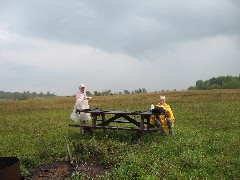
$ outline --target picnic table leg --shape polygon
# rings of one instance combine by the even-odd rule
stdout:
[[[80,134],[82,134],[83,135],[85,131],[85,128],[84,127],[80,127]],[[81,123],[80,121],[81,125],[86,125],[86,121],[82,120],[81,119]]]
[[[144,128],[144,116],[142,114],[141,119],[140,126],[140,130],[142,130],[143,132]]]
[[[147,121],[147,130],[150,131],[150,116],[148,116],[146,117]]]
[[[102,116],[102,122],[103,124],[106,120],[105,114],[100,115]],[[104,127],[103,131],[105,132],[106,128],[105,130],[105,124]]]
[[[144,117],[145,116],[141,115],[140,129],[140,130],[138,134],[140,137],[143,135],[144,129]]]
[[[96,125],[97,119],[97,115],[94,114],[93,117],[92,126],[95,127]],[[94,131],[95,131],[95,128],[91,129]]]

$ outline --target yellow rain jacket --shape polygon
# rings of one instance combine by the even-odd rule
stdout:
[[[166,110],[166,113],[168,117],[172,120],[172,127],[174,127],[174,123],[175,119],[172,111],[170,106],[168,104],[164,103],[163,105]],[[166,115],[158,115],[158,119],[162,122],[162,126],[165,131],[168,129],[166,117]],[[150,124],[154,126],[155,126],[155,123],[156,115],[152,115],[150,118]],[[155,106],[158,107],[163,106],[159,103]]]

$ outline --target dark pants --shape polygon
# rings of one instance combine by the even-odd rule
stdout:
[[[166,134],[162,126],[162,122],[158,119],[156,119],[156,125],[160,130],[161,135],[166,135]],[[169,118],[166,118],[169,131],[169,134],[173,135],[172,122],[173,121]]]

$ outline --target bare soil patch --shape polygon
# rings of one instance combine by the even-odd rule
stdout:
[[[84,180],[85,179],[92,179],[96,180],[101,179],[98,177],[104,175],[107,170],[109,170],[109,167],[107,167],[98,162],[75,162],[74,166],[69,163],[71,162],[66,162],[56,161],[51,163],[42,165],[32,170],[30,175],[26,177],[23,177],[24,180],[45,180],[49,179],[60,180],[62,179],[67,180],[72,178],[73,173],[80,172]]]

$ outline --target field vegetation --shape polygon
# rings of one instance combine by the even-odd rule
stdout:
[[[13,156],[20,158],[22,176],[26,176],[30,174],[31,169],[45,163],[51,162],[57,160],[64,161],[68,160],[68,154],[66,148],[66,138],[75,160],[80,161],[97,161],[106,166],[110,167],[100,179],[197,179],[240,179],[240,90],[194,90],[190,91],[162,92],[135,94],[126,94],[118,95],[93,97],[89,102],[91,108],[97,108],[111,110],[120,110],[141,111],[150,109],[151,103],[157,104],[160,95],[166,95],[167,101],[171,106],[176,119],[175,127],[173,136],[168,135],[163,137],[157,132],[146,134],[139,139],[136,132],[108,130],[106,133],[101,130],[97,130],[92,134],[88,133],[83,135],[79,133],[79,129],[74,127],[69,127],[69,123],[74,123],[69,117],[74,104],[74,97],[37,98],[19,101],[5,100],[0,101],[0,157]],[[75,172],[72,178],[75,179],[84,177],[84,172]]]

